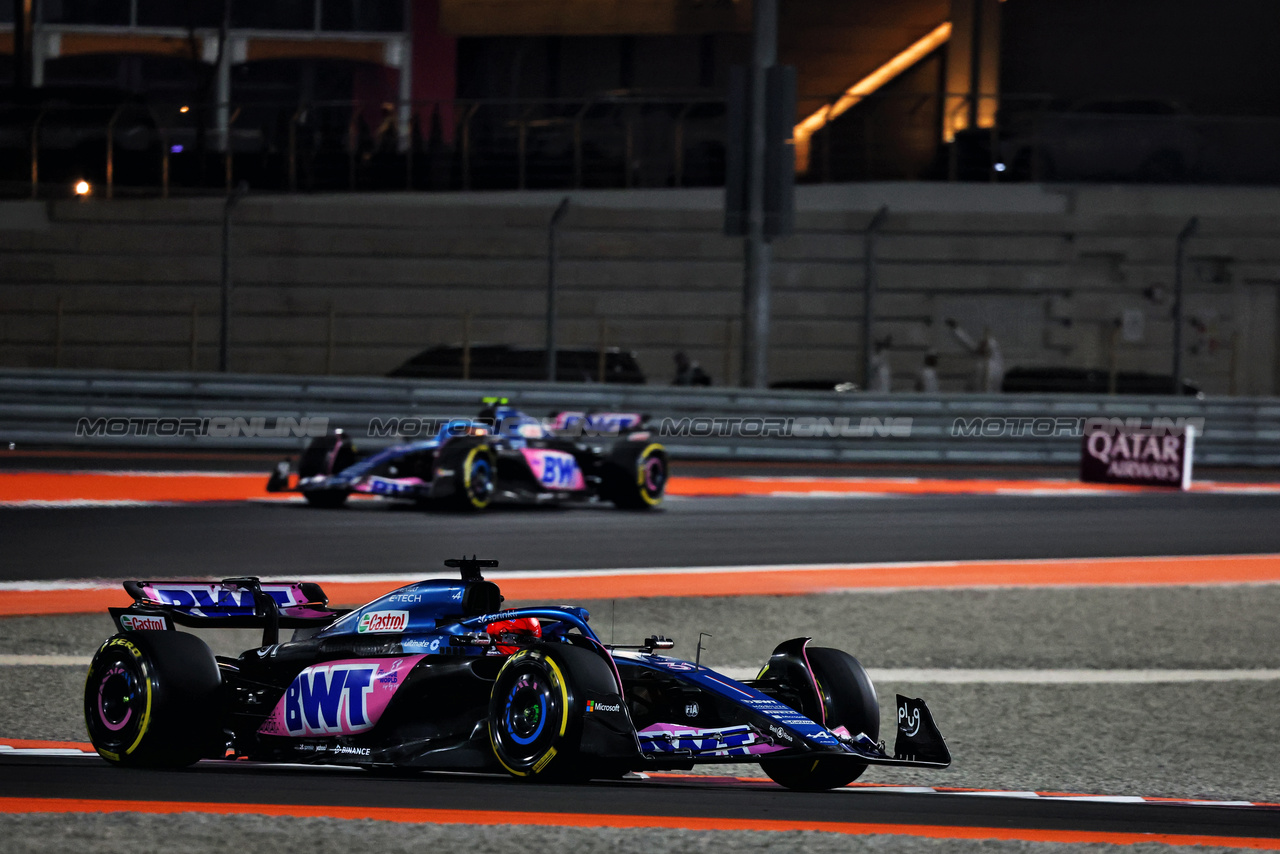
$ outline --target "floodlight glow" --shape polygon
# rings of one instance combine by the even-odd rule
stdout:
[[[805,172],[808,168],[811,136],[832,120],[842,114],[913,66],[935,49],[949,40],[952,30],[952,23],[944,22],[848,89],[837,101],[816,111],[797,124],[794,129],[794,142],[797,172]]]

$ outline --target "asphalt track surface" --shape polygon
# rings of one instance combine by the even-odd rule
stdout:
[[[444,774],[381,779],[363,772],[282,768],[251,768],[231,763],[207,763],[186,772],[115,769],[92,759],[3,760],[0,764],[0,797],[41,797],[229,803],[260,803],[382,808],[485,809],[499,804],[506,810],[520,813],[567,812],[608,815],[667,816],[727,819],[766,819],[804,823],[835,822],[1001,828],[1280,838],[1278,810],[1157,804],[1134,805],[967,796],[927,796],[859,790],[811,794],[695,782],[595,782],[586,798],[582,786],[530,785],[502,777]]]
[[[502,560],[505,569],[533,569],[1194,554],[1280,553],[1280,496],[1145,494],[1141,495],[1034,498],[997,496],[877,498],[715,498],[675,500],[656,513],[625,513],[602,507],[502,509],[476,516],[431,513],[367,502],[327,512],[292,504],[212,504],[169,507],[0,510],[0,580],[261,574],[310,576],[336,573],[438,572],[441,557],[473,552]],[[638,815],[780,818],[804,822],[864,822],[971,827],[1031,828],[1280,838],[1280,810],[1201,806],[1068,802],[857,791],[813,795],[730,785],[643,782],[599,783],[584,787],[523,786],[502,778],[435,775],[391,780],[364,774],[206,764],[189,772],[130,772],[82,759],[7,757],[0,761],[0,796],[331,805],[360,805],[488,809],[496,802],[513,810]]]
[[[623,567],[1210,554],[1280,553],[1280,497],[1170,493],[1096,497],[922,496],[894,498],[711,498],[672,500],[657,512],[625,512],[602,506],[563,508],[498,508],[477,516],[426,512],[408,506],[359,501],[339,510],[319,510],[300,504],[215,504],[166,507],[0,510],[0,580],[201,576],[414,572],[437,573],[444,556],[476,553],[501,560],[504,569],[577,569]]]

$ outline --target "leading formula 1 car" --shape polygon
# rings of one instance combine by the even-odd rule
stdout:
[[[268,492],[300,491],[312,506],[339,507],[354,493],[415,501],[424,506],[440,506],[461,510],[483,510],[493,502],[540,504],[601,498],[623,508],[646,509],[657,507],[663,499],[668,469],[667,451],[643,429],[643,415],[626,413],[561,413],[546,423],[509,406],[505,398],[486,398],[486,407],[476,419],[453,419],[442,422],[429,438],[403,442],[360,459],[352,439],[341,431],[313,440],[297,462],[297,483],[291,486],[289,461],[281,462],[267,482]],[[585,426],[587,434],[623,436],[607,448],[581,441]]]
[[[364,766],[371,768],[498,772],[532,780],[619,777],[630,771],[692,768],[695,764],[758,761],[770,778],[791,789],[818,790],[846,785],[872,764],[942,768],[950,764],[949,752],[923,700],[897,697],[897,738],[892,755],[879,740],[879,707],[870,678],[856,659],[840,650],[810,647],[807,637],[781,642],[754,680],[737,681],[706,667],[664,655],[674,642],[655,634],[639,644],[605,644],[592,632],[585,609],[568,606],[503,609],[499,587],[480,574],[496,560],[447,560],[463,577],[412,583],[349,612],[330,609],[319,585],[301,582],[267,583],[248,577],[206,582],[125,582],[134,604],[110,610],[119,631],[96,650],[86,680],[84,711],[91,742],[103,759],[120,766],[180,767],[208,758]],[[234,658],[215,656],[201,639],[174,626],[263,627],[262,645]],[[279,630],[295,627],[293,640],[279,643]]]

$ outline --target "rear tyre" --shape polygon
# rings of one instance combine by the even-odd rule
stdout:
[[[606,498],[621,509],[654,509],[662,503],[668,476],[668,456],[662,445],[655,443],[627,442],[614,447],[605,463],[602,492]]]
[[[852,735],[864,733],[874,740],[879,737],[879,707],[873,684],[865,670],[856,658],[840,650],[828,648],[809,648],[806,655],[818,686],[821,701],[822,723],[828,730],[843,727]],[[856,780],[866,770],[867,764],[818,758],[814,759],[762,759],[761,767],[769,777],[786,788],[803,791],[818,791],[842,787]],[[812,687],[806,687],[802,693],[812,693]],[[797,709],[804,714],[812,710]]]
[[[114,636],[103,643],[92,660],[85,684],[84,713],[90,740],[99,755],[114,765],[141,767],[184,767],[204,758],[221,756],[226,746],[221,726],[221,678],[216,661],[208,646],[195,635],[173,631],[138,631]]]
[[[491,694],[488,725],[491,745],[497,760],[512,775],[523,780],[584,780],[600,769],[580,754],[587,692],[614,693],[617,689],[607,665],[594,652],[561,644],[542,644],[520,651],[508,658],[496,678]]]

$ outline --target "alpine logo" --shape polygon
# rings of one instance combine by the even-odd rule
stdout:
[[[371,728],[368,712],[368,699],[373,690],[373,683],[376,667],[368,664],[334,664],[312,666],[305,669],[292,681],[285,694],[284,717],[286,729],[291,736],[302,736],[360,732]]]
[[[120,626],[126,631],[159,630],[168,630],[168,624],[164,616],[146,616],[125,614],[120,616]]]
[[[400,633],[404,631],[407,625],[408,611],[374,611],[364,613],[361,617],[357,629],[358,633]]]

